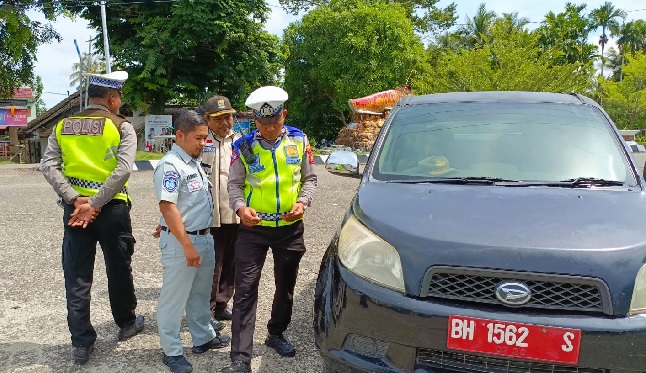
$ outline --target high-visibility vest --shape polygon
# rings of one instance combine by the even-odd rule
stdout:
[[[297,128],[286,126],[287,132],[271,149],[264,149],[258,140],[254,140],[255,131],[237,140],[233,146],[243,163],[246,169],[244,195],[247,206],[253,208],[261,219],[259,225],[275,227],[293,224],[282,219],[283,215],[289,212],[297,201],[302,187],[301,178],[301,164],[305,149],[304,142],[304,133]],[[256,159],[250,163],[250,157]]]
[[[62,152],[63,166],[63,172],[73,188],[82,196],[90,197],[96,194],[112,172],[117,166],[117,153],[121,138],[119,129],[125,119],[107,111],[98,109],[86,109],[71,117],[65,118],[58,123],[55,128],[57,140]],[[126,183],[123,189],[112,198],[130,202]]]

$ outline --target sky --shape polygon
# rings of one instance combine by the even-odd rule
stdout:
[[[67,96],[72,89],[69,84],[73,64],[79,60],[74,44],[76,38],[82,53],[88,51],[88,40],[96,35],[96,31],[87,28],[87,22],[81,19],[72,20],[61,16],[54,24],[55,29],[60,33],[63,41],[40,46],[37,52],[37,61],[35,65],[35,74],[42,77],[44,88],[43,99],[47,108],[51,108]],[[468,0],[442,0],[436,5],[443,7],[453,2],[457,4],[458,23],[464,23],[468,17],[473,17],[480,3],[484,2],[488,10],[494,11],[499,15],[506,13],[518,12],[519,17],[524,17],[535,23],[529,24],[530,28],[537,27],[549,10],[558,13],[563,12],[566,1],[562,0],[490,0],[486,1]],[[272,13],[266,25],[267,32],[280,36],[289,23],[296,21],[299,17],[286,14],[280,7],[277,0],[268,0]],[[627,21],[635,19],[646,19],[646,3],[642,0],[612,0],[613,5],[627,12]],[[607,0],[586,0],[588,12],[602,4]],[[36,12],[30,12],[29,16],[35,20],[44,21],[44,17]],[[590,42],[595,44],[598,39],[598,33],[593,33]],[[585,1],[570,0],[576,4],[581,4]]]

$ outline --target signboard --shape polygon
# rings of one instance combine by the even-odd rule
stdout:
[[[0,109],[0,126],[27,126],[27,119],[29,115],[29,109],[21,109],[15,108],[13,117],[11,114],[10,109]]]
[[[155,141],[167,141],[163,139],[172,138],[173,132],[172,119],[172,115],[145,115],[145,151],[153,151],[155,148]]]
[[[248,118],[236,118],[233,125],[233,131],[243,136],[249,133],[250,131],[250,122]]]

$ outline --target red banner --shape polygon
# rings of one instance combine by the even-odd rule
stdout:
[[[29,109],[19,109],[15,108],[12,116],[10,109],[0,109],[0,126],[27,126],[27,119],[29,116]]]

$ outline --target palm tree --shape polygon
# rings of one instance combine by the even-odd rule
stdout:
[[[471,47],[484,45],[486,39],[490,36],[491,27],[497,16],[495,12],[486,10],[486,3],[481,3],[476,13],[473,18],[467,18],[467,23],[457,32],[463,37],[465,45]]]
[[[598,8],[591,11],[589,16],[591,23],[591,27],[594,28],[602,27],[602,35],[600,36],[599,43],[601,46],[601,72],[602,78],[604,73],[603,69],[604,65],[604,50],[608,40],[606,33],[606,29],[610,27],[618,27],[617,18],[626,18],[626,12],[617,8],[610,2],[606,2]]]
[[[613,76],[614,80],[621,81],[623,77],[622,70],[624,63],[626,53],[630,53],[632,57],[639,51],[646,52],[646,21],[640,19],[640,20],[631,21],[617,25],[609,25],[610,35],[617,38],[618,52],[615,52],[611,57],[610,52],[608,58],[614,58],[615,60],[607,64],[607,66],[613,66]]]
[[[517,11],[512,13],[503,13],[500,18],[505,24],[509,26],[508,32],[512,32],[515,28],[520,30],[524,29],[526,25],[530,23],[530,21],[528,18],[524,17],[519,18]]]
[[[83,53],[81,58],[81,62],[77,62],[72,65],[73,72],[70,76],[70,86],[80,88],[83,82],[82,78],[82,74],[89,73],[97,73],[101,72],[105,70],[105,61],[101,59],[99,55],[91,54],[87,53]]]

